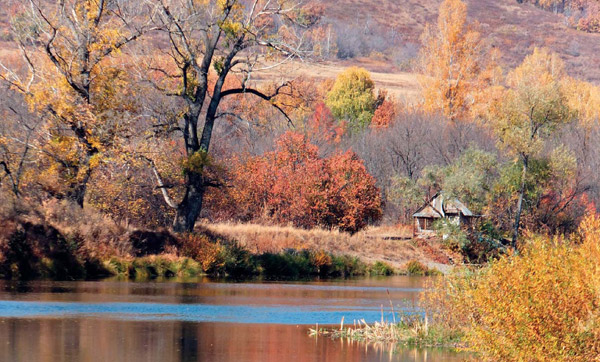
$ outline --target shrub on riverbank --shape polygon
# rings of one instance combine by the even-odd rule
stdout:
[[[428,267],[422,263],[416,260],[411,260],[406,264],[404,268],[405,272],[409,275],[424,276],[438,276],[443,274],[436,269],[433,269]]]
[[[20,203],[0,209],[0,277],[12,279],[46,278],[51,279],[88,279],[117,275],[130,278],[189,277],[204,275],[242,279],[261,277],[271,279],[291,279],[321,277],[325,278],[367,275],[389,275],[394,273],[393,267],[381,262],[370,265],[353,256],[333,254],[320,249],[288,249],[275,252],[253,252],[233,239],[205,229],[191,234],[174,235],[165,230],[138,230],[120,225],[89,210],[84,211],[68,203],[54,202],[35,207]]]
[[[169,278],[173,277],[190,278],[198,276],[203,274],[202,268],[198,262],[193,259],[171,255],[153,255],[149,256],[136,258],[111,258],[103,263],[104,268],[112,275],[126,277],[130,279],[140,279],[145,280],[159,278]]]
[[[600,220],[595,216],[588,216],[581,225],[579,236],[572,239],[532,237],[525,241],[517,254],[502,256],[483,269],[474,271],[464,270],[438,282],[437,287],[425,295],[425,303],[434,321],[444,327],[464,333],[464,341],[472,351],[478,352],[484,360],[575,361],[596,360],[600,354]]]

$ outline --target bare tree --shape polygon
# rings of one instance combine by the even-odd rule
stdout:
[[[156,61],[148,63],[147,70],[152,84],[166,96],[176,98],[179,106],[178,111],[163,119],[163,123],[156,125],[179,133],[184,145],[187,158],[184,162],[185,185],[182,199],[176,202],[165,192],[165,199],[168,204],[176,206],[176,216],[172,227],[177,231],[192,231],[201,210],[206,189],[217,184],[205,171],[216,121],[225,115],[220,106],[225,99],[237,95],[249,95],[264,101],[281,110],[273,99],[285,89],[286,81],[267,93],[251,86],[252,75],[258,69],[277,66],[286,61],[310,54],[303,46],[303,31],[314,25],[318,19],[299,1],[247,0],[210,0],[201,2],[182,0],[148,0],[160,7],[158,23],[162,30],[162,34],[168,41],[169,49],[164,51],[162,57],[154,57]],[[229,86],[225,83],[235,78],[235,86]]]

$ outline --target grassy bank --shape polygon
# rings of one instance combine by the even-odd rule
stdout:
[[[341,278],[372,275],[392,275],[397,272],[387,264],[379,262],[372,264],[365,263],[356,258],[343,255],[339,256],[318,252],[291,250],[279,253],[273,253],[253,254],[236,245],[219,245],[218,254],[210,261],[174,255],[153,255],[135,258],[112,258],[102,263],[110,275],[114,275],[137,279],[167,278],[172,277],[188,278],[203,275],[207,276],[240,280],[248,279],[291,280],[318,278]]]
[[[199,228],[196,233],[175,235],[166,230],[141,230],[119,224],[90,210],[82,210],[65,203],[55,202],[33,208],[23,204],[3,208],[0,212],[0,277],[7,279],[92,279],[115,276],[137,279],[168,278],[173,277],[188,278],[203,275],[241,279],[259,278],[268,279],[342,278],[355,276],[400,274],[429,275],[440,273],[418,260],[411,260],[399,266],[371,257],[365,257],[358,252],[350,253],[360,246],[357,242],[371,243],[365,236],[353,236],[335,231],[266,227],[259,229],[254,225],[246,227],[255,234],[239,234],[240,226],[234,227],[234,233],[226,232],[222,225]],[[306,235],[319,235],[307,243],[297,243],[293,238],[305,238]],[[255,247],[269,239],[271,247]],[[332,245],[339,242],[338,251]],[[352,245],[347,240],[354,240]]]
[[[405,271],[409,262],[417,261],[428,269],[436,269],[445,273],[451,270],[453,261],[461,261],[462,257],[444,248],[441,243],[431,240],[418,240],[412,238],[412,229],[408,227],[371,227],[354,234],[340,232],[336,230],[314,229],[308,230],[287,226],[273,226],[253,224],[227,223],[203,223],[202,228],[216,234],[238,241],[240,245],[255,253],[278,253],[289,249],[304,250],[322,250],[329,253],[340,254],[356,257],[365,262],[372,263],[379,261],[385,262],[397,270]]]

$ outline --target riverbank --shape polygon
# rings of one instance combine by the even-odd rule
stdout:
[[[519,240],[518,252],[509,251],[499,256],[492,262],[479,268],[461,267],[446,277],[431,279],[419,296],[419,309],[417,314],[409,314],[415,310],[401,310],[397,316],[390,300],[392,317],[384,321],[383,310],[381,322],[367,323],[363,320],[348,327],[322,329],[317,327],[310,332],[314,336],[326,335],[333,338],[376,343],[383,342],[421,346],[459,347],[483,360],[523,361],[596,361],[600,355],[600,264],[600,216],[591,211],[581,223],[577,232],[567,237],[553,237],[529,233]]]
[[[399,270],[407,269],[407,264],[416,261],[430,269],[436,269],[445,274],[452,270],[455,263],[460,263],[463,257],[444,248],[441,243],[434,239],[414,239],[410,226],[391,226],[387,227],[371,226],[354,234],[345,233],[334,230],[314,229],[308,230],[287,226],[273,226],[254,224],[228,223],[202,223],[201,227],[213,233],[236,240],[243,246],[254,253],[270,252],[276,253],[289,249],[298,249],[323,250],[330,253],[339,253],[358,258],[364,262],[371,263],[382,261]]]
[[[127,225],[121,225],[90,210],[81,210],[59,201],[36,208],[19,205],[3,209],[0,214],[0,277],[6,279],[53,279],[57,280],[94,279],[117,276],[133,279],[208,276],[230,278],[242,280],[256,278],[274,280],[282,279],[337,278],[371,275],[411,274],[420,275],[435,275],[440,273],[438,269],[423,261],[422,254],[411,251],[419,250],[409,241],[386,240],[384,236],[374,237],[373,231],[352,235],[335,231],[311,230],[255,225],[200,225],[193,234],[174,234],[166,230],[140,230]],[[395,252],[402,257],[393,259],[388,256]]]

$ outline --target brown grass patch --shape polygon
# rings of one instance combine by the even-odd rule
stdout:
[[[223,223],[210,224],[204,223],[202,227],[213,233],[237,240],[241,245],[253,253],[262,253],[267,252],[276,253],[289,249],[297,249],[321,250],[338,255],[343,254],[358,257],[364,262],[371,263],[378,261],[386,262],[395,268],[400,269],[409,261],[416,260],[431,268],[435,268],[446,273],[450,268],[451,258],[450,254],[442,249],[438,242],[429,241],[426,245],[411,239],[412,232],[409,227],[372,227],[352,235],[334,230],[314,229],[308,230],[300,229],[289,226],[267,226],[255,224]]]

